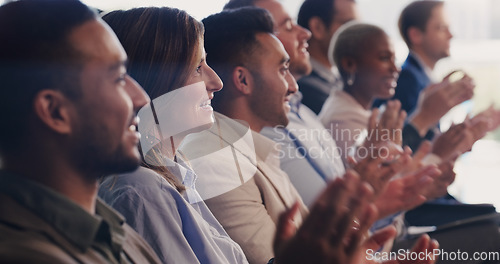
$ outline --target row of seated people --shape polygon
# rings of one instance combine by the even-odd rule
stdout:
[[[309,38],[309,32],[294,24],[279,2],[272,0],[251,3],[268,10],[247,8],[224,11],[198,22],[185,12],[174,8],[143,8],[107,13],[102,19],[78,1],[35,1],[25,0],[0,7],[0,17],[4,26],[0,32],[12,40],[1,45],[1,75],[6,84],[2,88],[2,118],[9,125],[2,133],[2,201],[2,260],[19,263],[131,263],[304,263],[372,263],[365,253],[388,245],[398,231],[392,225],[367,236],[376,219],[392,219],[401,212],[444,194],[454,175],[452,169],[457,152],[464,152],[487,131],[495,127],[498,113],[491,109],[466,122],[433,144],[424,141],[413,156],[410,148],[402,148],[405,114],[398,102],[390,102],[380,118],[375,110],[365,121],[370,132],[387,136],[369,138],[357,148],[376,150],[366,158],[355,156],[346,160],[347,170],[339,155],[330,156],[332,168],[304,204],[298,183],[280,168],[283,161],[282,145],[261,135],[270,129],[295,144],[299,141],[289,129],[290,109],[301,103],[294,101],[298,86],[295,80],[310,71],[307,54],[300,39]],[[382,29],[368,24],[355,24],[340,31],[333,52],[347,91],[371,101],[383,91],[392,95],[397,71],[389,39]],[[417,252],[433,251],[438,245],[427,236],[422,236],[413,250]],[[123,215],[124,219],[96,198],[97,182],[100,177],[99,196]],[[380,49],[390,58],[374,66],[369,60],[378,60]],[[484,244],[494,247],[499,235],[490,233]],[[373,74],[388,75],[392,76],[378,83],[369,78]],[[374,82],[379,93],[360,89]],[[303,173],[302,184],[306,186],[315,178]],[[302,154],[303,162],[314,162],[312,157]],[[435,259],[424,259],[412,263],[434,263]],[[238,8],[238,1],[231,1],[227,8]],[[352,80],[351,67],[357,68],[356,79]],[[27,129],[37,131],[36,135],[27,135]],[[33,160],[33,166],[26,166],[25,160]],[[335,139],[324,139],[334,147]],[[150,247],[128,225],[146,240]],[[403,263],[399,259],[387,263]],[[302,123],[305,129],[315,128]]]

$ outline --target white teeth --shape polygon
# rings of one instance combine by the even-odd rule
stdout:
[[[136,132],[136,126],[134,125],[130,125],[129,128],[130,131],[135,132]]]
[[[211,100],[206,100],[208,101],[204,101],[201,105],[200,103],[200,107],[210,106],[211,104]]]

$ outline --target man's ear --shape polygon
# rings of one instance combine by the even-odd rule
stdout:
[[[424,33],[419,29],[415,27],[410,27],[408,30],[408,36],[409,40],[412,45],[420,45],[422,42],[423,37]]]
[[[326,37],[327,33],[327,28],[323,22],[320,18],[315,16],[310,19],[308,23],[309,29],[312,35],[312,38],[319,40],[321,40]]]
[[[67,97],[63,95],[60,91],[46,89],[41,91],[35,96],[34,103],[34,109],[35,115],[39,118],[41,122],[54,131],[61,134],[67,134],[71,132],[71,122],[70,107],[72,106]]]
[[[247,68],[240,66],[238,66],[233,69],[232,75],[233,83],[237,90],[241,93],[245,95],[251,94],[253,85],[253,77],[249,70]]]
[[[351,57],[346,56],[342,58],[340,62],[342,66],[342,67],[346,72],[351,73],[355,73],[357,69],[357,65],[355,59]]]

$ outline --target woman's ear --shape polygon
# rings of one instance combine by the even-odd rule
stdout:
[[[357,69],[357,64],[354,58],[346,56],[341,59],[341,65],[344,70],[349,73],[355,73]]]
[[[34,109],[35,115],[39,118],[41,122],[54,131],[61,134],[69,134],[71,131],[71,122],[70,107],[73,105],[68,101],[70,100],[59,91],[47,89],[41,91],[35,96],[34,101]]]
[[[249,70],[247,68],[240,66],[238,66],[234,68],[232,75],[233,83],[237,90],[241,93],[246,95],[251,94],[253,86],[253,77]]]

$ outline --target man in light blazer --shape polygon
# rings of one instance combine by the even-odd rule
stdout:
[[[265,126],[286,126],[290,95],[297,91],[297,85],[289,70],[289,57],[280,41],[273,35],[273,22],[268,12],[262,9],[247,8],[235,11],[225,11],[204,19],[205,29],[205,49],[209,55],[208,62],[220,76],[224,84],[224,89],[215,95],[212,104],[216,111],[214,124],[210,130],[187,137],[181,151],[187,158],[198,176],[196,184],[198,190],[210,209],[229,234],[242,248],[251,263],[265,263],[274,256],[272,249],[273,238],[280,213],[293,206],[295,202],[299,202],[299,212],[294,219],[294,224],[298,227],[307,213],[307,209],[286,174],[280,169],[279,158],[280,152],[275,142],[257,133]]]

